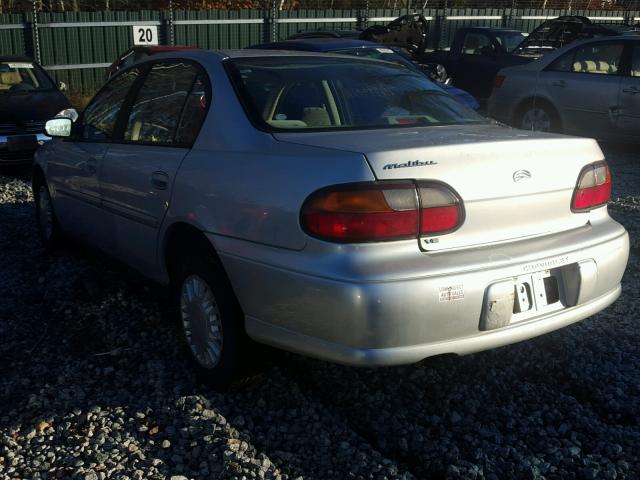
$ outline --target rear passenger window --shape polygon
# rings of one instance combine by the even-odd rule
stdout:
[[[113,136],[115,126],[118,115],[126,97],[131,87],[140,74],[139,68],[133,68],[110,81],[96,96],[84,111],[82,122],[79,128],[79,137],[84,140],[105,141],[110,140]]]
[[[167,62],[155,64],[148,73],[137,95],[128,118],[124,135],[124,140],[133,142],[167,144],[180,144],[191,143],[197,134],[197,129],[193,135],[193,119],[201,124],[206,106],[206,90],[196,84],[204,84],[203,75],[198,67],[192,64],[184,62]],[[199,96],[197,92],[198,88],[204,93]],[[196,102],[192,97],[198,97]],[[190,115],[195,118],[186,118]]]
[[[624,48],[623,44],[608,44],[591,44],[576,50],[571,70],[571,72],[608,75],[616,75],[618,71],[622,54]]]

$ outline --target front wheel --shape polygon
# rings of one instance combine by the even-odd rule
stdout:
[[[249,341],[244,330],[244,321],[243,314],[226,277],[217,261],[190,262],[183,266],[181,273],[174,281],[174,310],[188,354],[196,370],[199,380],[216,389],[225,389],[232,381],[241,377],[246,370]]]
[[[523,109],[519,118],[518,127],[524,130],[547,132],[560,132],[560,122],[555,112],[549,107],[543,104],[539,105],[531,104]]]

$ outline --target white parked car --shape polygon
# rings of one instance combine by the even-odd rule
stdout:
[[[415,362],[438,353],[466,354],[527,339],[584,319],[611,304],[618,297],[629,248],[627,232],[606,213],[612,179],[602,152],[593,140],[519,131],[493,124],[434,87],[424,76],[396,64],[324,54],[259,51],[210,52],[193,50],[156,56],[117,74],[97,94],[76,123],[62,117],[47,122],[47,133],[58,138],[38,152],[33,178],[39,226],[45,244],[52,245],[69,235],[83,239],[171,288],[176,319],[182,327],[184,342],[198,371],[215,386],[225,386],[252,357],[252,340],[336,362],[359,365],[389,365]]]

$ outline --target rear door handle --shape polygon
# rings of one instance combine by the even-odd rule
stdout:
[[[152,187],[158,190],[166,190],[169,185],[169,177],[166,173],[161,171],[157,171],[152,174],[150,180]]]
[[[87,172],[91,175],[95,175],[97,171],[97,166],[98,162],[96,158],[92,157],[91,157],[86,161],[85,166],[85,168]]]
[[[625,93],[633,95],[635,94],[639,94],[640,92],[640,88],[635,86],[631,86],[633,87],[624,88],[622,91]]]
[[[566,82],[563,80],[559,80],[555,81],[551,84],[554,86],[563,88],[567,86]]]

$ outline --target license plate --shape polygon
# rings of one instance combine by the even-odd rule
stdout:
[[[548,270],[516,278],[515,289],[514,314],[536,311],[559,301],[559,295],[558,282],[555,276],[551,275],[550,271]]]
[[[7,139],[7,147],[9,151],[14,151],[35,150],[38,146],[37,139],[36,135],[21,135],[17,136],[9,136]]]

